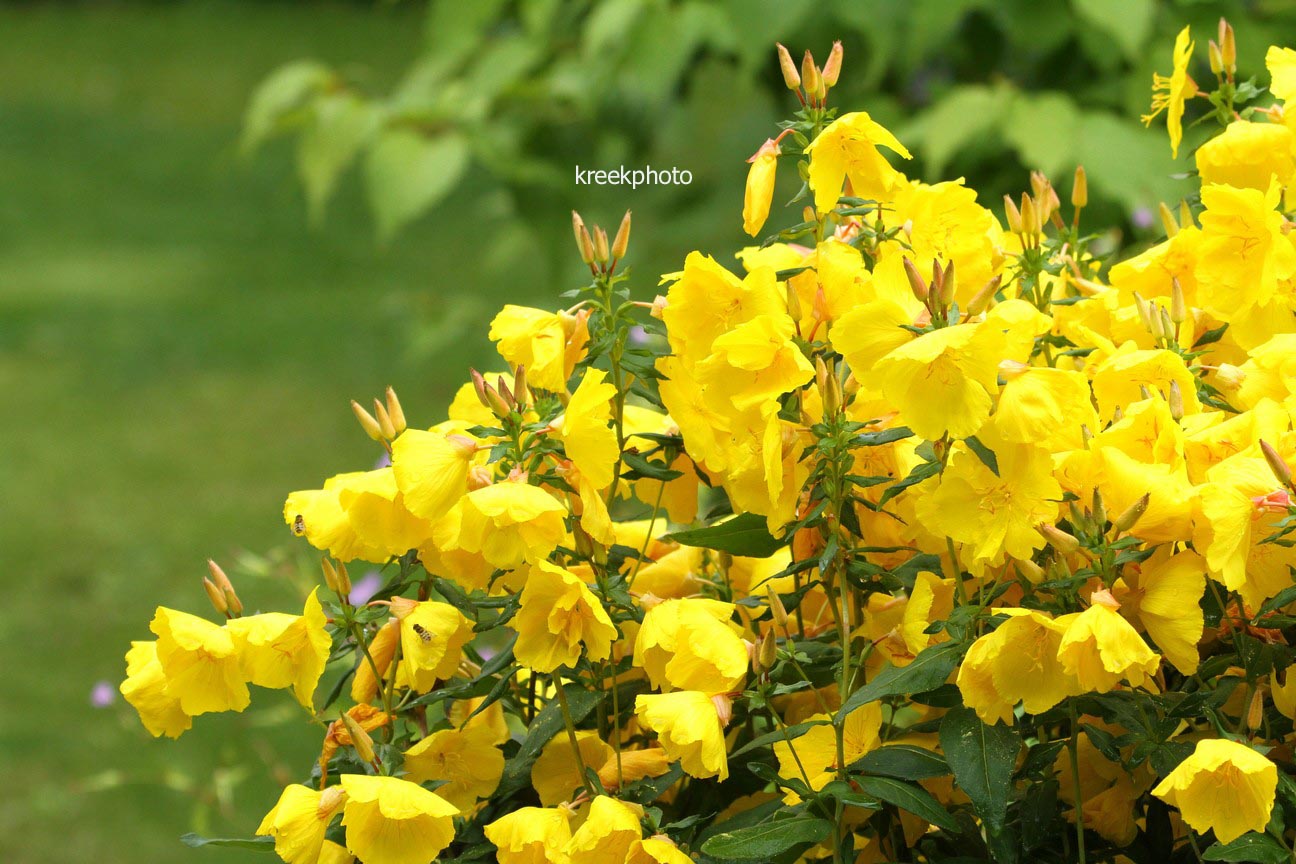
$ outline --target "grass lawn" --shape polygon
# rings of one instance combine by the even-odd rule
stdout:
[[[504,288],[468,284],[476,273],[459,255],[473,229],[424,220],[387,252],[377,249],[353,177],[322,230],[309,231],[288,157],[282,149],[246,165],[234,151],[241,113],[251,88],[276,64],[307,55],[340,63],[376,57],[382,65],[358,71],[380,85],[400,70],[419,42],[418,7],[197,4],[6,6],[0,17],[0,389],[0,573],[5,597],[0,629],[5,685],[0,692],[0,860],[22,864],[246,860],[247,853],[183,849],[175,839],[187,830],[246,837],[285,783],[299,778],[318,746],[286,694],[259,692],[246,715],[202,717],[180,743],[151,740],[124,703],[93,709],[88,695],[97,681],[119,682],[127,643],[144,637],[156,603],[209,614],[198,580],[209,555],[229,563],[240,548],[262,553],[289,541],[279,514],[286,491],[318,484],[330,472],[367,467],[377,456],[350,416],[346,401],[397,386],[413,419],[431,424],[469,363],[487,361],[483,325]],[[302,593],[280,574],[240,582],[249,608],[292,608]],[[413,310],[425,325],[414,334],[402,320]]]

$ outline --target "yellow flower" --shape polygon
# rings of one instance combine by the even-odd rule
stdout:
[[[284,789],[277,803],[266,815],[257,829],[255,834],[274,836],[276,854],[288,864],[318,864],[325,840],[325,833],[329,824],[345,803],[345,795],[341,787],[330,787],[321,791],[298,784],[291,784]]]
[[[681,431],[686,453],[701,467],[713,472],[724,471],[728,464],[729,457],[722,443],[730,428],[730,421],[711,404],[702,386],[676,355],[660,358],[655,366],[664,378],[658,387],[663,403]]]
[[[550,808],[522,807],[499,818],[484,827],[485,837],[497,847],[497,864],[567,864],[567,845],[571,838],[570,820],[572,812],[564,807]]]
[[[642,837],[640,822],[643,808],[603,795],[593,798],[585,821],[572,836],[567,848],[570,864],[605,864],[609,862],[624,862],[631,849]]]
[[[347,796],[342,823],[346,830],[346,848],[367,864],[426,864],[451,843],[455,833],[453,819],[460,811],[436,794],[406,780],[385,776],[341,775],[341,785]]]
[[[368,657],[361,655],[358,659],[351,687],[351,698],[358,704],[370,703],[375,699],[400,641],[401,629],[399,619],[392,617],[380,628],[368,644]]]
[[[969,650],[959,670],[957,682],[966,705],[974,709],[984,723],[991,724],[1000,721],[1011,724],[1014,705],[1020,702],[1027,714],[1040,714],[1057,705],[1065,698],[1082,692],[1076,677],[1064,669],[1057,655],[1067,624],[1038,611],[1021,609],[1001,609],[995,611],[1012,616],[991,633],[979,637]]]
[[[554,550],[565,534],[564,519],[566,508],[551,495],[538,487],[521,482],[505,481],[472,491],[458,501],[434,527],[433,541],[437,548],[445,552],[461,551],[479,554],[494,567],[513,570],[526,562],[542,559]]]
[[[444,515],[468,491],[468,473],[477,448],[475,442],[464,435],[409,429],[392,442],[392,460],[395,480],[406,508],[418,518],[433,521]]]
[[[1067,628],[1058,649],[1058,658],[1067,674],[1075,675],[1084,691],[1108,692],[1124,679],[1133,687],[1141,686],[1145,680],[1156,672],[1161,658],[1146,645],[1137,632],[1113,606],[1115,602],[1110,596],[1100,597],[1101,592],[1095,592],[1093,604],[1082,613],[1068,617]]]
[[[814,790],[819,790],[836,778],[839,765],[836,730],[830,722],[812,727],[791,741],[776,741],[773,746],[779,765],[780,777],[804,781]],[[846,717],[843,728],[843,754],[847,766],[881,745],[879,734],[882,718],[882,710],[880,702],[870,702],[854,710]],[[801,800],[795,793],[790,792],[785,795],[785,801],[791,805]],[[827,714],[818,714],[808,719],[830,721]]]
[[[654,687],[661,689],[695,690],[710,693],[723,693],[739,689],[746,674],[749,661],[745,644],[728,624],[735,608],[732,604],[706,599],[677,599],[663,602],[648,611],[636,637],[633,664],[644,669]]]
[[[981,440],[995,453],[998,470],[997,477],[976,453],[962,444],[957,445],[935,490],[918,500],[917,513],[924,527],[938,536],[947,536],[964,547],[962,557],[977,573],[986,565],[999,566],[1006,558],[1027,559],[1045,543],[1036,526],[1055,518],[1062,491],[1053,475],[1051,456],[1048,451],[1030,444],[1006,444],[984,435]]]
[[[1206,589],[1206,562],[1195,552],[1189,550],[1170,555],[1167,547],[1161,547],[1140,569],[1131,568],[1115,593],[1121,602],[1121,613],[1143,627],[1168,660],[1186,676],[1195,673],[1199,664],[1198,644],[1203,634],[1204,618],[1199,602]]]
[[[1197,88],[1187,71],[1194,43],[1190,42],[1190,27],[1185,27],[1176,38],[1173,54],[1173,72],[1167,77],[1154,73],[1153,80],[1153,99],[1150,113],[1141,117],[1145,125],[1150,125],[1152,120],[1164,110],[1167,114],[1167,123],[1173,157],[1177,158],[1177,151],[1182,138],[1182,123],[1185,101],[1196,94]]]
[[[616,388],[606,381],[606,375],[602,370],[589,369],[585,373],[561,417],[554,422],[568,457],[596,490],[604,489],[612,483],[614,466],[619,452],[616,432],[609,424],[612,418],[612,399],[616,394]]]
[[[411,687],[421,693],[431,691],[437,683],[453,677],[458,667],[463,646],[473,637],[472,623],[455,608],[445,603],[434,601],[418,602],[397,596],[391,603],[391,611],[400,622],[401,658],[397,680],[398,684]]]
[[[741,280],[707,256],[692,251],[686,258],[684,268],[667,293],[667,301],[662,313],[673,353],[689,368],[710,355],[713,341],[736,326],[760,315],[786,313],[785,301],[771,267],[759,267]],[[679,415],[668,405],[671,415],[679,420]]]
[[[1271,76],[1271,84],[1269,90],[1275,97],[1284,101],[1289,101],[1296,93],[1296,50],[1271,45],[1266,52],[1265,63],[1267,70]]]
[[[325,840],[316,864],[354,864],[355,858],[345,847],[331,841]]]
[[[489,338],[496,343],[500,355],[514,367],[524,366],[529,386],[552,391],[565,391],[567,382],[578,361],[583,357],[588,339],[587,314],[572,315],[507,304],[491,322]]]
[[[697,514],[700,482],[692,461],[686,453],[680,452],[668,468],[680,472],[680,477],[664,482],[644,477],[631,483],[635,495],[641,502],[652,505],[660,493],[662,505],[671,522],[688,523],[694,520]],[[650,435],[680,434],[679,428],[670,416],[641,406],[625,405],[623,417],[624,430],[629,446],[637,447],[641,451],[655,448],[658,442],[641,436]],[[642,548],[643,542],[627,544],[635,549]],[[628,523],[618,523],[618,527]]]
[[[604,660],[609,656],[612,641],[617,638],[617,632],[602,604],[579,577],[563,568],[545,561],[538,561],[531,569],[522,592],[520,609],[510,624],[519,634],[513,650],[518,662],[537,672],[550,673],[563,665],[574,666],[580,657],[583,644],[591,660]]]
[[[768,139],[748,161],[751,165],[747,178],[744,197],[743,217],[744,229],[749,236],[757,236],[768,217],[774,191],[777,163],[780,152],[777,142],[773,139]]]
[[[633,846],[624,864],[693,864],[693,859],[679,848],[665,835],[658,835],[651,838],[643,839]]]
[[[874,375],[881,380],[884,396],[899,412],[901,421],[918,435],[929,440],[936,440],[948,433],[951,437],[962,438],[975,435],[989,417],[997,387],[998,344],[980,324],[963,324],[929,332],[893,350],[874,364]]]
[[[641,724],[657,733],[662,746],[673,759],[680,761],[685,773],[696,778],[717,777],[722,781],[728,777],[727,751],[721,718],[715,703],[707,694],[695,691],[677,691],[672,693],[639,695],[636,699],[635,712]]]
[[[576,790],[584,786],[584,776],[574,756],[569,736],[560,733],[547,743],[533,765],[530,776],[531,782],[542,804],[548,808],[573,799]],[[616,757],[614,749],[600,738],[597,732],[592,730],[577,730],[576,735],[578,748],[584,767],[596,770]]]
[[[317,595],[318,587],[308,596],[301,616],[273,612],[253,615],[231,620],[226,625],[234,639],[240,659],[243,677],[252,684],[272,689],[292,688],[299,703],[309,710],[313,710],[313,695],[329,656],[332,640],[325,628],[326,619]]]
[[[853,112],[841,116],[824,129],[805,150],[810,162],[808,183],[815,196],[815,205],[818,212],[825,213],[834,209],[842,192],[843,180],[850,180],[852,194],[861,198],[886,201],[904,180],[903,174],[890,165],[878,148],[884,147],[907,159],[911,158],[910,152],[886,129],[875,121],[865,112]]]
[[[1043,367],[1027,367],[1004,363],[999,369],[1006,382],[1001,389],[993,419],[995,428],[1006,442],[1033,444],[1051,450],[1077,449],[1084,444],[1082,425],[1095,432],[1099,427],[1096,413],[1092,405],[1088,378],[1081,372]]]
[[[1168,400],[1171,383],[1177,384],[1185,415],[1199,413],[1202,407],[1197,395],[1196,379],[1179,355],[1167,349],[1145,349],[1141,350],[1120,350],[1099,364],[1094,372],[1092,386],[1101,416],[1109,421],[1118,407],[1125,410],[1130,404],[1142,400],[1141,387]]]
[[[463,729],[448,729],[435,732],[405,751],[404,758],[407,779],[420,784],[430,781],[448,781],[436,789],[437,794],[461,810],[471,809],[478,799],[489,798],[497,787],[502,776],[505,760],[502,751],[494,744],[492,731],[487,726]]]
[[[1195,161],[1203,185],[1218,184],[1266,191],[1274,180],[1281,186],[1288,186],[1296,170],[1292,152],[1296,137],[1288,127],[1280,124],[1239,120],[1228,125],[1223,132],[1210,139],[1196,151]]]
[[[196,616],[159,606],[149,628],[157,637],[157,656],[166,679],[168,693],[175,696],[182,711],[189,716],[230,710],[243,711],[250,703],[250,695],[241,671],[239,654],[231,632]]]
[[[170,689],[157,653],[157,641],[134,641],[126,655],[127,677],[121,684],[119,689],[126,701],[136,709],[145,728],[155,737],[163,735],[176,739],[185,731],[192,727],[192,718],[182,710],[179,699]]]
[[[739,413],[759,409],[763,412],[777,411],[778,397],[807,383],[814,375],[814,368],[793,340],[794,324],[788,314],[759,315],[713,340],[711,356],[698,367],[699,380],[706,388],[711,404],[732,405]]]
[[[949,638],[946,633],[931,634],[926,632],[932,623],[947,619],[952,611],[956,586],[953,579],[943,579],[929,572],[922,572],[916,577],[914,587],[904,608],[899,628],[909,654],[915,656],[930,645],[945,641]]]
[[[289,495],[284,507],[285,521],[296,534],[305,536],[313,547],[326,551],[342,562],[358,559],[384,562],[420,545],[431,534],[431,524],[406,510],[392,467],[367,472],[356,472],[336,475],[325,482],[323,489],[298,491]]]
[[[1271,761],[1244,744],[1224,739],[1205,739],[1198,742],[1193,753],[1176,767],[1151,793],[1178,808],[1183,819],[1195,832],[1202,833],[1213,830],[1219,843],[1229,843],[1249,831],[1263,832],[1270,818],[1277,785],[1277,768]]]

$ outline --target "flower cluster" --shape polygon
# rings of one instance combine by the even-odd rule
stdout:
[[[289,494],[283,513],[290,530],[322,553],[327,600],[311,595],[301,616],[244,613],[220,568],[204,583],[224,625],[162,607],[152,623],[157,640],[132,645],[123,691],[153,735],[179,736],[200,713],[245,709],[250,685],[288,689],[326,728],[316,764],[269,812],[256,832],[288,863],[426,864],[430,860],[631,864],[707,861],[1165,861],[1206,848],[1207,860],[1288,860],[1296,821],[1291,744],[1296,698],[1288,636],[1296,622],[1296,485],[1296,243],[1287,214],[1296,201],[1296,138],[1283,102],[1296,94],[1296,50],[1269,49],[1272,105],[1250,105],[1263,89],[1236,79],[1232,30],[1224,22],[1208,53],[1215,89],[1205,91],[1188,75],[1194,48],[1186,29],[1175,44],[1173,75],[1155,78],[1154,114],[1165,109],[1174,150],[1192,99],[1203,99],[1220,130],[1195,152],[1201,190],[1162,210],[1166,239],[1112,265],[1082,224],[1088,180],[1078,168],[1066,204],[1043,174],[998,217],[960,180],[929,184],[905,176],[906,147],[868,114],[828,107],[843,61],[839,43],[822,67],[779,48],[780,70],[801,107],[752,157],[741,221],[754,238],[768,221],[780,163],[796,162],[801,220],[738,252],[736,269],[693,251],[652,303],[630,299],[628,213],[614,237],[574,216],[575,243],[592,277],[563,311],[506,306],[490,325],[501,369],[465,383],[439,424],[411,428],[394,393],[354,413],[391,463]],[[352,603],[347,563],[382,565],[386,582],[363,606]]]

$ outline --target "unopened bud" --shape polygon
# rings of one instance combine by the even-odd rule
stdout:
[[[1218,45],[1214,40],[1210,40],[1208,44],[1208,55],[1211,72],[1216,76],[1221,76],[1224,72],[1224,63],[1221,51]]]
[[[801,67],[801,78],[803,87],[808,96],[816,95],[822,86],[822,76],[812,57],[811,53],[808,49],[804,55]]]
[[[593,265],[596,257],[593,240],[584,225],[581,225],[579,230],[578,243],[578,247],[581,258],[584,264]]]
[[[328,558],[325,557],[321,559],[321,568],[325,582],[328,588],[336,593],[341,593],[338,582],[336,570]]]
[[[1163,307],[1157,307],[1158,314],[1161,319],[1161,328],[1164,338],[1170,342],[1177,342],[1178,332],[1171,318],[1168,310]]]
[[[795,62],[786,47],[780,43],[776,43],[779,66],[786,86],[790,90],[795,91],[800,87],[801,81]]]
[[[821,76],[826,87],[830,88],[836,85],[840,74],[843,55],[843,49],[841,41],[835,41],[833,45],[828,58],[824,65]]]
[[[802,318],[802,312],[798,293],[790,281],[785,284],[785,291],[787,311],[789,316],[793,322],[800,322]]]
[[[347,798],[345,791],[341,786],[330,786],[321,791],[316,815],[320,818],[322,824],[327,824],[344,804]]]
[[[1040,526],[1039,530],[1049,544],[1062,555],[1069,555],[1075,553],[1079,548],[1079,542],[1076,537],[1052,524],[1045,524]]]
[[[1294,489],[1292,472],[1290,467],[1274,447],[1266,441],[1261,438],[1260,446],[1266,461],[1275,477],[1281,485],[1289,489]]]
[[[1033,198],[1022,193],[1020,208],[1022,229],[1025,234],[1033,236],[1038,233],[1041,221]]]
[[[1182,324],[1188,319],[1184,293],[1178,277],[1172,277],[1172,284],[1170,314],[1171,321],[1176,324]]]
[[[767,601],[774,622],[778,627],[786,629],[788,618],[788,613],[778,593],[771,587],[767,586]]]
[[[573,232],[578,248],[582,247],[582,233],[586,231],[585,225],[582,218],[576,210],[572,210],[572,220]]]
[[[1257,729],[1261,724],[1263,717],[1264,698],[1263,691],[1257,688],[1253,693],[1251,701],[1249,705],[1246,717],[1246,728],[1253,731]]]
[[[1150,501],[1150,493],[1145,493],[1113,521],[1113,527],[1120,532],[1126,532],[1132,529],[1139,520],[1147,511]]]
[[[406,418],[398,398],[393,388],[388,386],[385,393],[387,413],[392,423],[396,436],[398,436],[406,430],[407,426]]]
[[[1010,232],[1019,235],[1023,233],[1023,223],[1022,216],[1011,196],[1004,194],[1004,206],[1006,218]]]
[[[777,659],[777,638],[773,629],[767,631],[759,642],[756,654],[757,664],[762,672],[772,669]]]
[[[517,404],[514,395],[509,388],[503,375],[497,376],[496,391],[507,407],[509,411],[513,410]]]
[[[487,387],[484,377],[475,369],[470,369],[470,375],[474,390],[481,404],[488,409],[492,407],[487,394]]]
[[[1179,224],[1176,220],[1174,214],[1168,206],[1162,201],[1158,206],[1158,212],[1168,239],[1174,237],[1179,231]]]
[[[236,617],[242,614],[243,606],[231,582],[221,567],[213,559],[208,559],[208,565],[212,580],[222,592],[229,614]]]
[[[627,210],[620,225],[614,240],[611,251],[611,257],[615,260],[623,259],[626,255],[630,236],[631,226],[631,211]]]
[[[1087,206],[1088,200],[1087,176],[1083,165],[1078,165],[1075,172],[1071,200],[1072,205],[1077,209],[1081,209]]]
[[[515,368],[514,379],[513,392],[515,400],[520,408],[524,408],[528,406],[531,401],[525,369],[524,365],[520,364]]]
[[[1169,409],[1172,417],[1176,422],[1182,420],[1184,413],[1184,403],[1181,389],[1177,381],[1172,381],[1169,388],[1168,399]]]
[[[1017,559],[1014,563],[1019,573],[1028,581],[1033,584],[1037,584],[1045,579],[1045,572],[1040,566],[1030,559]]]
[[[371,415],[356,401],[352,399],[351,404],[352,410],[365,433],[372,439],[376,441],[382,440],[383,433],[378,421]]]
[[[224,615],[228,614],[228,606],[224,594],[218,586],[210,579],[204,576],[202,579],[203,587],[212,605],[219,614]]]
[[[948,265],[944,270],[942,274],[940,292],[939,298],[941,305],[948,308],[954,300],[956,283],[955,278],[955,262],[952,258]]]
[[[1178,224],[1182,227],[1193,227],[1195,226],[1191,209],[1186,200],[1181,199],[1179,206],[1179,211]],[[1291,223],[1284,223],[1285,225]]]
[[[1099,489],[1095,487],[1092,498],[1091,511],[1091,515],[1094,522],[1100,526],[1106,523],[1107,519],[1107,514],[1104,499]]]
[[[714,706],[722,728],[727,727],[732,720],[733,708],[732,699],[726,694],[717,694],[710,697]]]
[[[991,301],[999,291],[1002,279],[1001,275],[996,275],[983,286],[970,300],[967,309],[967,315],[972,316],[979,315],[987,309]]]
[[[374,398],[374,415],[378,423],[383,438],[390,441],[396,437],[395,427],[385,407],[380,400]]]
[[[606,233],[601,227],[596,226],[594,232],[594,260],[600,264],[608,261],[610,253],[608,241]]]
[[[927,300],[929,292],[928,288],[912,259],[906,257],[903,260],[903,266],[913,294],[917,299],[925,303]]]
[[[1234,32],[1232,26],[1222,17],[1219,24],[1219,45],[1224,71],[1231,76],[1236,70],[1236,45]]]
[[[1148,315],[1148,327],[1151,334],[1156,340],[1168,339],[1168,335],[1165,332],[1160,308],[1153,304],[1149,303],[1147,307]]]
[[[1148,303],[1137,291],[1132,293],[1139,319],[1144,327],[1150,331],[1152,326]]]
[[[376,759],[372,738],[354,718],[349,713],[345,712],[340,716],[351,740],[351,744],[362,761],[366,763],[373,763]]]

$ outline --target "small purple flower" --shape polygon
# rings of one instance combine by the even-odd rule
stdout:
[[[100,680],[93,685],[90,691],[89,700],[92,707],[101,709],[109,707],[116,701],[117,691],[111,682],[104,680]]]
[[[354,606],[360,606],[369,601],[382,586],[382,579],[378,571],[372,570],[366,573],[357,581],[352,584],[352,589],[348,597],[349,603]]]
[[[384,452],[375,463],[374,468],[376,470],[391,466],[391,461],[389,453]]]
[[[629,334],[629,340],[632,345],[641,346],[648,344],[651,341],[649,335],[643,326],[637,325],[630,329]]]
[[[1139,207],[1134,210],[1131,215],[1131,222],[1138,229],[1145,230],[1151,227],[1154,223],[1155,219],[1153,211],[1147,207]]]

